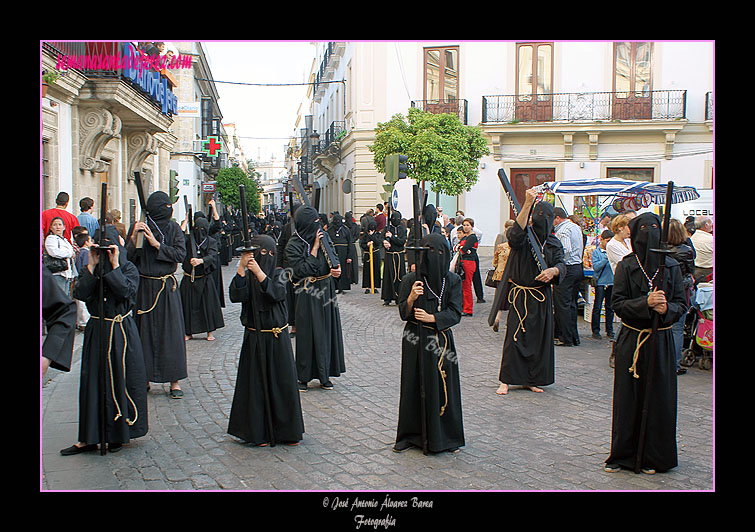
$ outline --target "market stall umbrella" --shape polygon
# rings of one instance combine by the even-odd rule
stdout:
[[[664,205],[666,201],[667,184],[661,183],[654,183],[613,178],[594,178],[592,179],[584,179],[546,182],[541,185],[541,192],[548,192],[560,195],[585,196],[615,196],[620,199],[626,197],[635,199],[641,207],[647,207],[652,203]],[[696,199],[701,197],[693,186],[674,186],[671,200],[672,204]]]

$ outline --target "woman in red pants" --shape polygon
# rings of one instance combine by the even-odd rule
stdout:
[[[456,250],[460,252],[459,259],[464,272],[464,278],[462,283],[463,295],[463,316],[472,316],[473,312],[474,295],[472,288],[473,277],[476,269],[476,264],[478,241],[476,235],[473,230],[474,222],[472,218],[465,218],[462,224],[462,231],[459,237],[459,242]]]

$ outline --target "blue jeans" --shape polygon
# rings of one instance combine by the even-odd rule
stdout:
[[[612,289],[612,285],[602,286],[595,286],[595,298],[593,305],[591,320],[591,326],[593,334],[600,334],[600,320],[601,310],[605,301],[606,335],[613,335],[613,324],[614,312],[611,305]]]
[[[682,352],[684,337],[684,328],[686,316],[685,312],[678,321],[673,324],[671,328],[674,346],[676,369],[680,370],[680,363],[682,356]]]

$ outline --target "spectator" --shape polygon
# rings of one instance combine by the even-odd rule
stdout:
[[[375,216],[376,228],[377,232],[382,232],[386,225],[387,221],[386,216],[383,211],[384,207],[383,204],[377,204],[376,207],[377,211],[377,215]]]
[[[631,252],[631,246],[627,243],[630,236],[629,224],[630,218],[627,214],[620,214],[615,217],[611,223],[611,230],[615,236],[606,244],[606,252],[612,271],[615,272],[617,264],[621,261],[623,257]]]
[[[78,217],[79,225],[86,227],[88,230],[90,235],[93,235],[99,227],[99,222],[92,214],[94,202],[91,198],[87,197],[81,199],[79,203],[81,212]]]
[[[62,217],[57,217],[52,219],[49,230],[44,243],[44,249],[47,255],[55,262],[59,263],[59,267],[50,268],[53,275],[54,280],[66,295],[70,295],[71,282],[74,277],[73,265],[74,251],[73,247],[69,241],[64,238],[65,225]]]
[[[466,218],[463,222],[461,231],[459,234],[459,243],[455,251],[459,252],[459,260],[464,272],[464,276],[462,282],[463,304],[463,309],[462,316],[472,316],[474,303],[472,291],[472,287],[473,277],[478,263],[477,256],[477,252],[478,242],[476,234],[473,230],[474,222],[471,218]]]
[[[90,247],[94,242],[88,232],[80,232],[74,237],[79,250],[76,255],[75,262],[76,270],[81,273],[87,267],[89,260]],[[75,299],[77,310],[76,328],[83,331],[90,317],[85,302]]]
[[[42,211],[42,233],[45,237],[48,233],[50,228],[50,223],[54,217],[58,217],[62,218],[65,228],[63,237],[70,242],[72,239],[72,229],[80,224],[79,223],[76,216],[66,210],[70,199],[69,194],[65,192],[60,192],[56,198],[56,207]]]
[[[459,242],[459,237],[458,232],[462,229],[462,225],[464,220],[464,216],[457,216],[455,219],[455,226],[450,230],[449,235],[449,240],[451,244],[451,249],[455,249]]]
[[[113,224],[116,228],[122,239],[125,241],[127,235],[127,231],[125,226],[122,222],[122,215],[120,210],[114,209],[108,212],[111,214],[113,219]]]
[[[493,309],[491,309],[491,316],[495,312],[495,318],[492,327],[496,333],[499,329],[499,320],[506,303],[505,298],[498,296],[498,289],[505,290],[509,284],[500,282],[503,278],[506,266],[511,249],[507,241],[506,231],[514,225],[514,220],[508,219],[504,225],[504,233],[497,236],[492,265],[495,270],[492,280],[496,282],[496,296],[494,299]]]
[[[697,283],[705,281],[706,277],[713,272],[713,252],[714,248],[713,227],[713,221],[709,218],[704,216],[695,219],[695,233],[690,237],[696,253],[695,264],[695,280]]]
[[[606,251],[606,247],[608,243],[614,236],[612,232],[606,229],[600,234],[600,243],[592,253],[593,278],[595,289],[595,298],[593,304],[591,320],[592,336],[598,340],[600,337],[600,318],[602,309],[605,302],[605,324],[606,336],[610,338],[614,338],[613,323],[613,319],[614,315],[611,302],[613,283],[613,271],[611,268]]]
[[[554,234],[561,242],[563,249],[563,256],[566,267],[566,273],[554,289],[555,330],[556,338],[556,345],[565,346],[576,346],[580,344],[577,326],[577,300],[580,284],[584,276],[582,259],[583,251],[583,235],[580,227],[568,218],[564,209],[557,206],[554,210]]]
[[[668,239],[671,255],[680,265],[687,308],[692,304],[694,291],[695,257],[693,248],[688,243],[689,238],[686,229],[679,220],[671,217],[669,228]],[[686,373],[686,369],[681,367],[684,327],[686,316],[686,312],[672,326],[674,342],[676,368],[677,376]]]

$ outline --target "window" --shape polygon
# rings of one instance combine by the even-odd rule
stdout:
[[[653,44],[649,42],[615,42],[614,47],[614,76],[613,119],[651,119],[652,63]]]
[[[425,87],[424,100],[458,100],[459,74],[458,58],[459,54],[459,47],[453,47],[425,48]]]
[[[653,182],[654,170],[653,168],[606,168],[606,177],[637,181]]]
[[[516,118],[520,120],[527,120],[546,121],[552,118],[553,54],[553,43],[517,43],[516,56]]]

